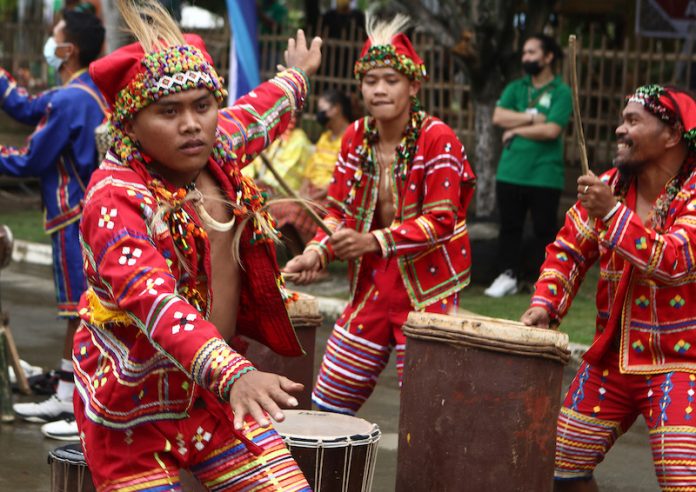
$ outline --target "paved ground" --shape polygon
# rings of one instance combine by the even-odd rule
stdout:
[[[2,308],[11,315],[10,324],[22,357],[31,363],[52,368],[57,362],[63,334],[63,323],[54,318],[52,286],[49,272],[44,268],[13,265],[0,273]],[[47,452],[60,444],[44,439],[39,432],[39,425],[18,422],[0,425],[0,491],[29,492],[50,490],[50,470],[46,462]],[[596,472],[603,492],[650,492],[658,489],[653,473],[646,428],[640,423],[618,441],[615,449]],[[379,424],[384,434],[381,441],[373,490],[386,492],[394,489],[396,469],[396,449],[398,426],[399,396],[393,361],[383,375],[373,396],[360,413],[361,417]],[[323,295],[335,295],[345,291],[345,284],[336,280],[321,285],[315,289]],[[325,325],[318,338],[317,352],[320,352],[327,337],[329,328]],[[572,374],[572,370],[566,370],[566,387]],[[467,490],[463,483],[457,490]],[[511,486],[511,490],[519,490]]]

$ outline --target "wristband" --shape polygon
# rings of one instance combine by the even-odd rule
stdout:
[[[603,217],[602,216],[602,221],[606,223],[614,216],[619,209],[621,205],[621,201],[617,201],[613,208]]]

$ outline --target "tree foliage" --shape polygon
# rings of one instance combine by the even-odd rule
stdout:
[[[481,217],[490,217],[495,207],[495,171],[500,145],[500,138],[491,121],[494,105],[506,83],[516,76],[519,66],[519,56],[515,42],[520,37],[542,31],[556,0],[403,0],[399,2],[414,19],[418,19],[418,28],[429,33],[442,45],[449,48],[464,68],[471,85],[471,95],[475,112],[474,127],[476,137],[472,161],[477,175],[476,214]],[[518,13],[524,13],[526,28],[522,31],[513,24]]]

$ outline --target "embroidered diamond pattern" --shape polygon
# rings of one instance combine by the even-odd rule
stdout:
[[[98,222],[98,227],[105,227],[111,231],[114,227],[114,223],[112,220],[112,218],[117,216],[117,210],[114,208],[109,210],[105,207],[101,207],[100,211],[101,217]]]
[[[452,147],[451,142],[450,144],[449,142],[445,144],[444,151],[449,153],[450,152]]]
[[[557,259],[563,262],[564,262],[568,260],[567,254],[563,252],[561,252],[556,255]]]
[[[156,288],[164,284],[164,279],[160,278],[152,279],[153,278],[148,278],[146,282],[147,289],[149,294],[154,295],[158,294],[158,290]]]
[[[642,295],[635,300],[635,304],[640,307],[644,308],[648,307],[650,303],[648,298],[647,298],[643,295]]]
[[[443,185],[446,189],[450,187],[451,185],[450,181],[447,178],[443,183]]]
[[[132,436],[133,436],[134,433],[132,429],[127,429],[125,432],[125,436],[124,441],[129,445],[133,444],[134,441]]]
[[[198,451],[203,450],[207,442],[209,442],[212,437],[210,433],[206,431],[201,427],[199,426],[196,433],[192,438],[192,442],[194,442],[194,445]]]
[[[126,246],[122,250],[122,255],[119,259],[119,264],[124,265],[132,266],[136,263],[138,258],[142,255],[142,250],[138,248],[134,248],[131,252],[131,248]]]
[[[196,86],[202,80],[207,85],[211,83],[211,78],[209,74],[203,72],[190,70],[185,72],[180,72],[170,76],[166,75],[159,79],[156,84],[157,89],[169,90],[174,86],[186,87],[189,82]]]
[[[191,331],[194,329],[194,325],[189,322],[196,320],[196,315],[192,313],[185,316],[180,312],[175,312],[174,318],[178,320],[172,327],[172,334],[177,334],[182,329],[186,331]]]
[[[684,306],[685,304],[685,300],[679,295],[677,295],[669,301],[670,306],[674,307],[674,308],[678,309]]]
[[[686,352],[690,349],[691,345],[689,343],[682,339],[681,339],[674,345],[674,350],[679,353],[682,354]]]
[[[638,238],[640,239],[635,240],[635,246],[637,250],[643,250],[647,249],[647,241],[645,237]]]
[[[548,287],[548,289],[553,296],[557,295],[558,290],[556,285],[554,284],[549,284]]]
[[[152,200],[147,196],[140,192],[132,189],[129,189],[127,192],[129,196],[130,196],[134,197],[143,201],[147,204],[152,204]]]
[[[177,449],[179,453],[183,456],[186,455],[187,451],[186,443],[183,434],[179,433],[177,433],[176,439]]]
[[[644,346],[640,340],[636,340],[638,341],[633,342],[632,347],[636,352],[640,353],[644,351]]]

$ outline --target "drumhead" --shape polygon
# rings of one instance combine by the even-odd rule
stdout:
[[[406,325],[413,333],[426,332],[434,337],[442,336],[443,340],[456,340],[458,336],[463,338],[487,340],[496,340],[513,344],[527,346],[553,346],[562,350],[567,350],[569,341],[568,334],[554,330],[527,326],[520,322],[465,313],[452,316],[431,313],[411,312],[408,316]]]
[[[321,316],[316,298],[306,293],[297,292],[299,298],[288,305],[288,314],[292,317],[317,317]]]
[[[283,438],[287,444],[302,447],[344,447],[348,445],[363,445],[375,443],[379,440],[381,433],[378,426],[363,419],[351,416],[327,412],[304,410],[284,410],[285,421],[274,423],[274,427]]]
[[[86,466],[86,463],[82,449],[79,443],[59,447],[49,452],[48,459],[49,464],[54,461],[65,462],[74,465],[79,465]]]

